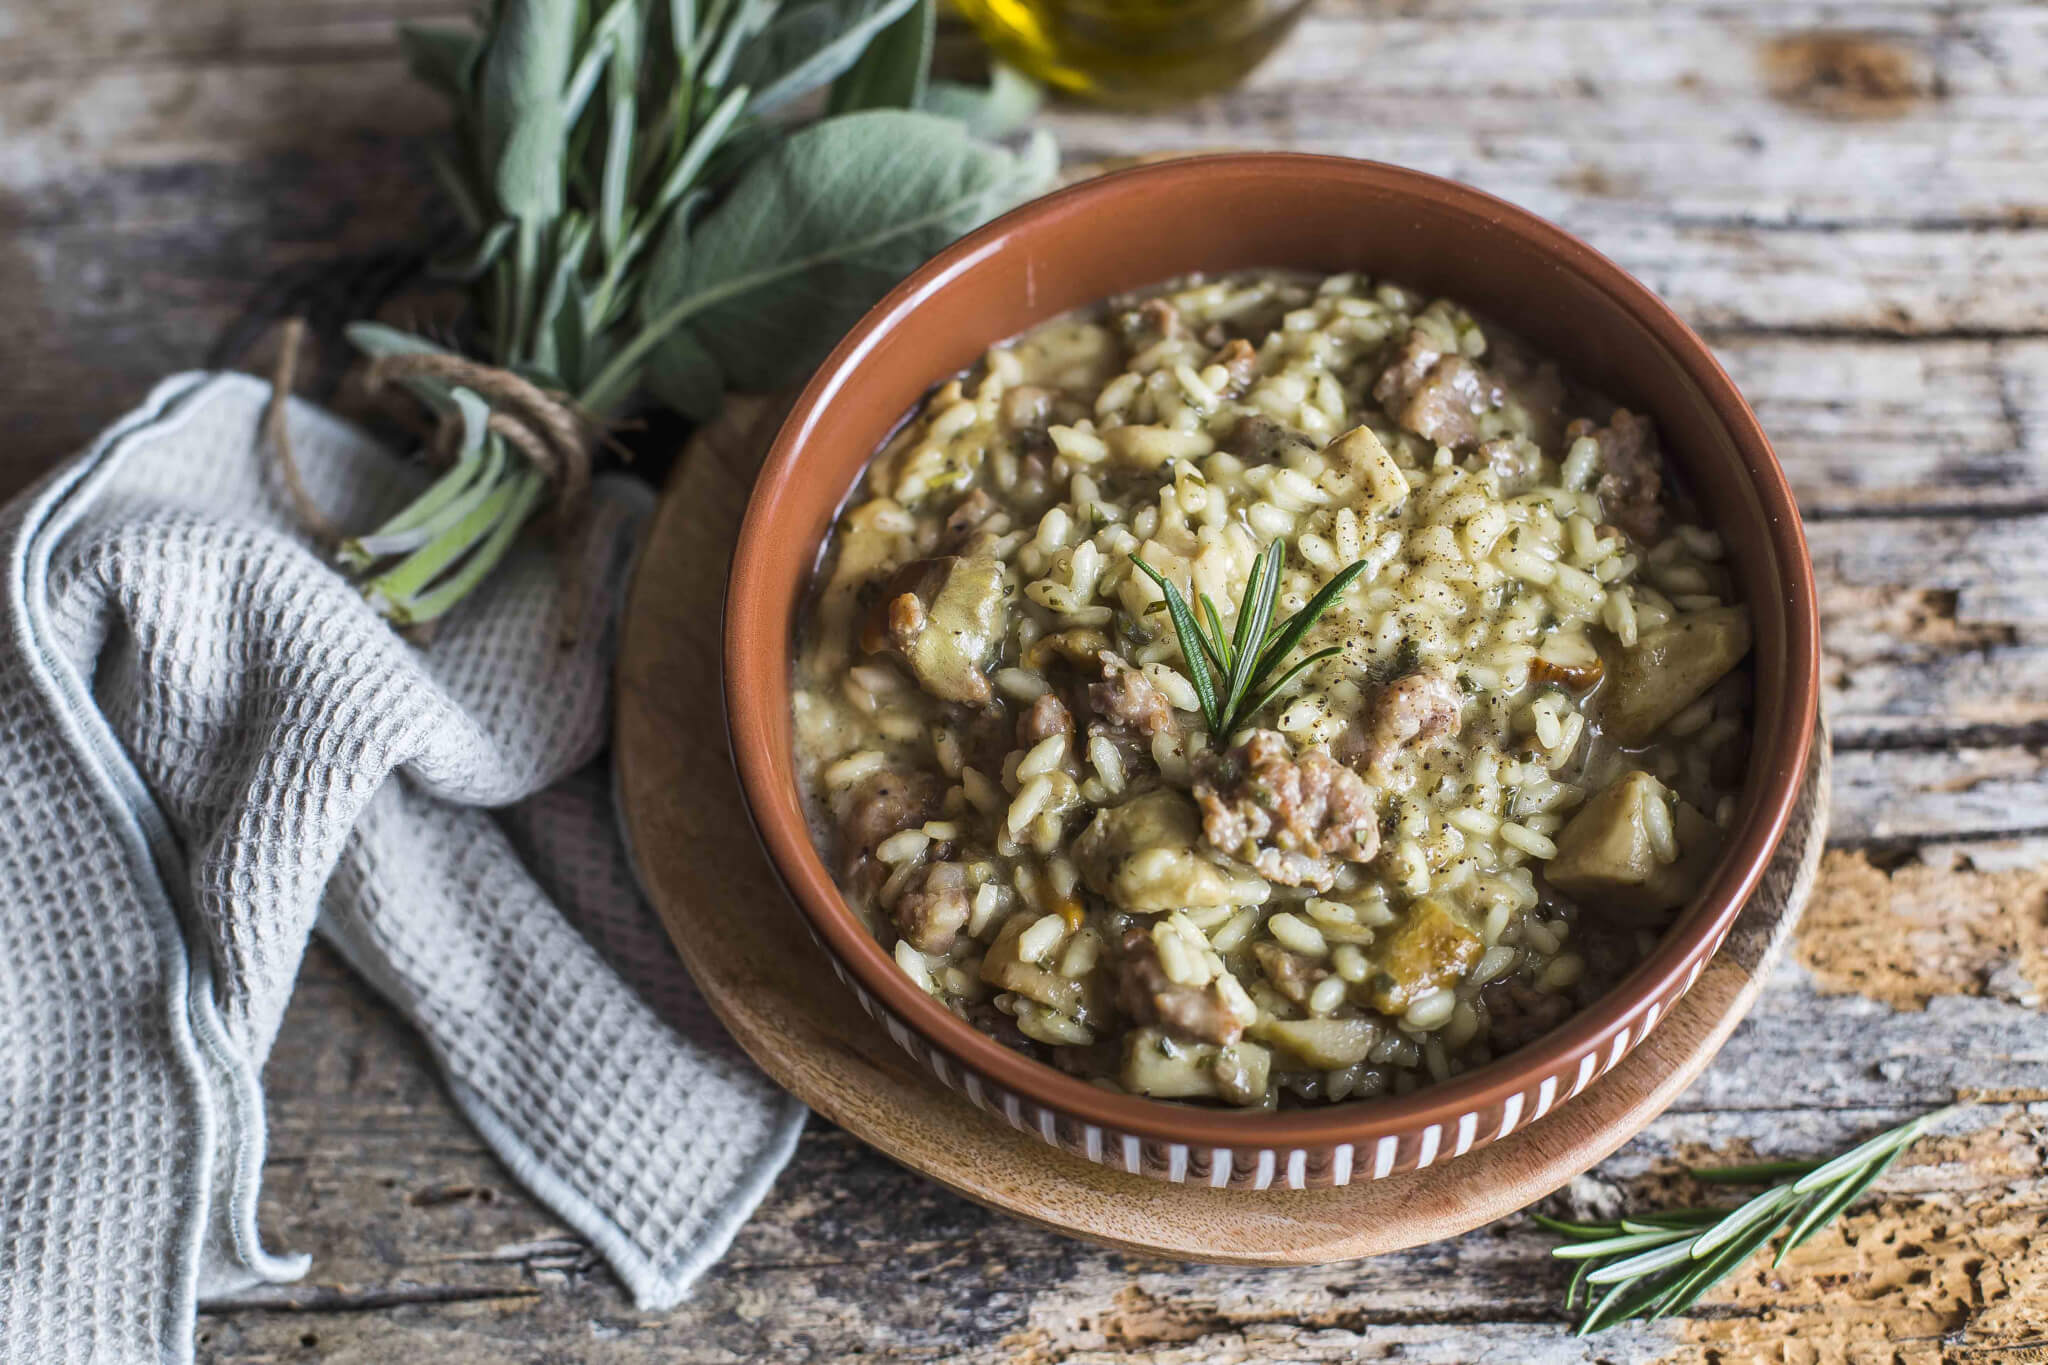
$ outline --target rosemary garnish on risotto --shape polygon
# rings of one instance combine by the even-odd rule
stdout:
[[[1140,556],[1131,561],[1160,587],[1185,660],[1185,673],[1197,694],[1206,726],[1218,743],[1226,743],[1232,734],[1267,705],[1294,678],[1318,662],[1343,652],[1339,645],[1312,652],[1271,682],[1265,681],[1292,652],[1329,607],[1338,600],[1368,565],[1357,561],[1335,575],[1298,612],[1278,622],[1273,621],[1285,558],[1283,543],[1275,539],[1255,561],[1236,612],[1234,630],[1226,634],[1216,602],[1206,593],[1198,593],[1204,619],[1198,620],[1180,589]]]

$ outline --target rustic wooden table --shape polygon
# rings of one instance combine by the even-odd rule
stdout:
[[[274,1137],[264,1218],[275,1244],[315,1255],[307,1282],[208,1308],[199,1325],[203,1361],[835,1361],[852,1356],[983,1362],[2048,1360],[2048,287],[2048,5],[2026,0],[1353,0],[1325,5],[1238,94],[1147,118],[1060,107],[1047,118],[1076,158],[1231,144],[1372,155],[1468,180],[1563,222],[1640,274],[1708,335],[1763,415],[1801,495],[1824,588],[1828,697],[1837,743],[1835,848],[1792,957],[1720,1060],[1669,1114],[1577,1188],[1594,1205],[1648,1198],[1675,1155],[1811,1152],[1958,1096],[1968,1106],[1884,1184],[1884,1195],[1773,1272],[1756,1269],[1725,1286],[1692,1321],[1573,1341],[1547,1239],[1514,1217],[1450,1243],[1315,1272],[1222,1270],[1141,1261],[1074,1243],[968,1205],[814,1121],[780,1187],[687,1306],[667,1316],[635,1313],[589,1249],[524,1195],[448,1105],[420,1048],[330,955],[315,949],[268,1071]],[[264,279],[414,238],[432,192],[412,138],[440,119],[393,53],[399,18],[461,16],[468,0],[12,0],[0,25],[0,495],[19,489],[175,369],[199,364]]]

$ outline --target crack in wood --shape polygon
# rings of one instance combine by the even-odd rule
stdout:
[[[395,1286],[366,1290],[314,1285],[294,1285],[247,1291],[212,1299],[200,1304],[200,1314],[212,1316],[249,1312],[316,1313],[355,1313],[412,1305],[443,1305],[539,1298],[541,1291],[535,1286],[471,1286],[447,1285]]]

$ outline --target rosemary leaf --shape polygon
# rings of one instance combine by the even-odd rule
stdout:
[[[1589,1276],[1590,1283],[1603,1285],[1642,1277],[1694,1259],[1692,1243],[1698,1235],[1680,1234],[1680,1239],[1600,1267]]]
[[[1741,1236],[1760,1222],[1790,1207],[1799,1197],[1793,1189],[1779,1186],[1754,1197],[1698,1236],[1691,1247],[1694,1258],[1706,1257],[1723,1245]]]
[[[1815,1203],[1793,1228],[1773,1261],[1773,1266],[1779,1265],[1789,1253],[1842,1212],[1885,1174],[1905,1151],[1903,1144],[1896,1147],[1871,1166],[1847,1181],[1836,1191]]]
[[[1317,663],[1329,658],[1341,655],[1344,651],[1341,646],[1332,646],[1311,654],[1291,667],[1250,699],[1243,708],[1242,713],[1247,719],[1262,710],[1296,677]]]
[[[1140,557],[1132,561],[1159,586],[1165,597],[1166,605],[1187,665],[1186,674],[1196,691],[1205,719],[1213,735],[1222,722],[1217,695],[1205,662],[1207,649],[1186,600],[1174,584]]]
[[[1762,1184],[1805,1175],[1815,1170],[1821,1162],[1779,1161],[1726,1167],[1688,1168],[1688,1172],[1694,1179],[1707,1183],[1732,1184]]]
[[[1232,646],[1232,668],[1227,697],[1223,709],[1224,733],[1214,735],[1218,743],[1225,742],[1249,712],[1244,706],[1256,676],[1261,670],[1260,644],[1265,638],[1280,587],[1284,553],[1281,543],[1277,540],[1270,544],[1254,566],[1252,580],[1247,584],[1246,597],[1250,610],[1241,609]]]
[[[1529,1216],[1538,1226],[1565,1235],[1577,1238],[1605,1237],[1619,1235],[1624,1229],[1621,1223],[1588,1224],[1571,1222],[1533,1211]]]
[[[1705,1258],[1675,1283],[1658,1311],[1658,1316],[1684,1312],[1705,1293],[1747,1262],[1791,1217],[1796,1205],[1788,1203],[1778,1207],[1774,1215],[1750,1227],[1746,1232],[1722,1245],[1716,1253]]]
[[[1553,1249],[1552,1256],[1561,1259],[1601,1258],[1618,1255],[1624,1255],[1689,1239],[1695,1234],[1687,1229],[1671,1229],[1645,1233],[1627,1234],[1561,1246]]]
[[[1895,1147],[1901,1147],[1916,1139],[1925,1128],[1951,1110],[1945,1108],[1922,1116],[1899,1127],[1877,1136],[1831,1160],[1804,1176],[1792,1188],[1801,1195],[1829,1183],[1865,1165]]]
[[[1586,1278],[1598,1262],[1591,1260],[1586,1260],[1580,1262],[1569,1284],[1565,1304],[1567,1312],[1575,1310],[1578,1304],[1580,1294],[1584,1291]]]
[[[1269,670],[1291,654],[1322,614],[1344,594],[1368,566],[1363,560],[1352,564],[1334,576],[1309,601],[1301,610],[1290,617],[1277,628],[1271,643],[1265,650],[1261,662],[1261,669]]]

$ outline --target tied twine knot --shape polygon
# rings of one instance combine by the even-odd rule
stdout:
[[[365,391],[374,396],[393,381],[423,378],[473,391],[489,408],[486,429],[505,441],[541,474],[549,487],[553,511],[559,525],[573,524],[588,498],[595,450],[609,440],[603,428],[570,400],[506,369],[445,352],[380,356],[365,370]],[[285,400],[292,393],[306,329],[303,318],[287,319],[261,433],[277,456],[288,497],[307,532],[330,547],[347,536],[311,499],[296,461],[285,416]],[[454,461],[463,434],[460,416],[442,413],[425,445],[432,458],[444,466]]]

